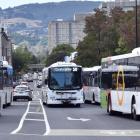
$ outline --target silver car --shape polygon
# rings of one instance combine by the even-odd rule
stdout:
[[[17,86],[16,86],[13,92],[13,101],[16,101],[18,99],[27,99],[29,101],[33,100],[32,99],[32,92],[31,88],[30,90],[28,86],[24,85],[19,85]]]

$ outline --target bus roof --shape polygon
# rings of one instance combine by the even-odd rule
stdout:
[[[104,58],[102,58],[101,62],[106,62],[115,60],[129,58],[139,56],[140,56],[140,47],[138,48],[136,48],[132,50],[132,53],[125,54],[113,56],[108,57]]]
[[[81,67],[81,66],[76,64],[72,62],[57,62],[49,66],[49,68],[52,67]]]
[[[97,71],[102,67],[100,66],[96,66],[92,67],[86,68],[87,67],[83,68],[83,71],[87,72],[92,71]]]

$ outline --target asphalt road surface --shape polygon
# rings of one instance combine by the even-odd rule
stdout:
[[[79,108],[72,105],[63,105],[47,107],[48,106],[43,105],[40,99],[40,90],[34,90],[34,98],[31,102],[20,100],[15,102],[9,107],[3,110],[2,116],[0,118],[0,140],[26,140],[24,139],[31,140],[70,140],[115,140],[119,139],[126,140],[140,140],[140,121],[131,120],[131,118],[129,115],[125,115],[109,116],[106,112],[106,110],[102,109],[99,105],[89,104],[84,104]]]

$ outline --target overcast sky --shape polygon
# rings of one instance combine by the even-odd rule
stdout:
[[[10,7],[13,7],[25,4],[34,3],[42,3],[53,2],[68,1],[70,0],[0,0],[0,7],[3,9]],[[108,0],[89,0],[90,1],[110,1]],[[81,0],[83,1],[85,0],[83,0]],[[86,0],[87,2],[88,0]]]

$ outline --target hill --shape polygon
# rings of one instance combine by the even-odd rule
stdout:
[[[47,41],[46,39],[48,22],[54,20],[59,19],[68,20],[72,20],[75,13],[79,13],[90,12],[92,11],[99,6],[100,2],[86,1],[66,1],[64,2],[55,3],[51,3],[37,4],[39,3],[33,4],[28,4],[12,8],[4,9],[5,10],[0,9],[0,13],[2,21],[1,23],[5,25],[10,33],[12,38],[14,39],[16,44],[18,44],[25,41],[28,41],[31,46],[40,45],[43,41],[43,45],[47,45]]]
[[[83,12],[91,12],[93,9],[98,7],[100,2],[84,1],[64,1],[66,2],[54,3],[47,3],[41,4],[35,3],[37,4],[32,4],[24,5],[12,8],[10,8],[3,10],[0,11],[1,12],[0,15],[4,15],[7,18],[15,18],[19,17],[36,20],[40,20],[44,22],[42,23],[48,23],[48,21],[53,20],[57,18],[61,18],[66,20],[71,19],[72,19],[74,14],[76,13]]]

